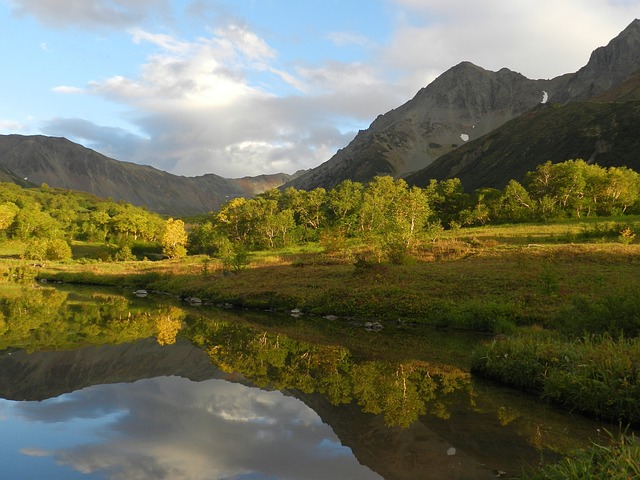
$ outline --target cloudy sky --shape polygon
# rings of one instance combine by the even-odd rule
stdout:
[[[232,178],[263,173],[288,172],[319,165],[348,143],[359,129],[367,128],[377,115],[403,104],[445,70],[464,60],[494,71],[506,66],[531,78],[549,78],[578,69],[586,63],[592,50],[607,43],[640,14],[640,0],[322,0],[0,0],[0,54],[3,66],[0,78],[0,134],[37,134],[63,136],[117,159],[150,165],[177,174],[192,176],[213,173]]]
[[[90,478],[116,480],[148,478],[163,479],[287,480],[300,479],[319,480],[330,479],[381,480],[380,476],[359,463],[349,448],[343,446],[331,428],[322,422],[319,416],[302,402],[277,391],[268,392],[219,380],[196,382],[177,377],[161,377],[137,382],[93,386],[46,401],[12,402],[0,399],[0,426],[4,435],[0,437],[0,452],[5,478],[49,478],[66,479],[79,478],[78,471]]]

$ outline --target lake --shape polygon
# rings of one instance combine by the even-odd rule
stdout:
[[[560,411],[528,396],[472,377],[468,372],[469,353],[487,337],[439,331],[411,324],[383,323],[379,330],[362,321],[236,310],[206,306],[192,307],[159,293],[140,298],[127,291],[58,286],[2,284],[0,294],[0,455],[3,479],[49,478],[54,479],[469,479],[509,478],[526,467],[558,459],[561,452],[586,445],[612,426]]]

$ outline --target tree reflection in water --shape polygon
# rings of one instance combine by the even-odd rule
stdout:
[[[190,325],[185,333],[198,332],[196,339],[209,354],[213,363],[224,371],[240,373],[262,387],[322,394],[334,405],[355,402],[367,413],[383,414],[387,425],[407,427],[420,416],[429,413],[442,418],[448,418],[447,397],[456,391],[470,389],[470,375],[455,366],[437,365],[417,360],[402,362],[368,361],[356,362],[346,348],[340,346],[315,344],[296,340],[284,335],[255,330],[249,327],[226,322],[201,319],[198,323]]]

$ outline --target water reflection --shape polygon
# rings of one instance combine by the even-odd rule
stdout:
[[[74,478],[59,470],[66,467],[85,474],[100,474],[101,478],[118,479],[146,478],[163,479],[303,479],[367,479],[382,478],[356,461],[350,449],[343,447],[333,431],[321,421],[319,416],[302,402],[277,391],[266,391],[217,379],[196,382],[177,377],[160,377],[128,384],[98,385],[42,402],[18,402],[0,401],[3,419],[0,423],[5,440],[12,436],[11,448],[24,456],[50,460],[49,466],[58,465],[56,473],[49,471],[48,478]],[[25,470],[17,472],[15,463],[12,478],[28,478],[32,476],[31,468],[20,462]],[[15,432],[22,432],[16,441]]]
[[[586,444],[599,425],[544,406],[521,394],[473,381],[461,362],[443,360],[447,357],[464,357],[476,341],[445,333],[385,329],[384,333],[365,333],[346,323],[185,308],[164,297],[138,299],[130,293],[13,286],[0,294],[0,398],[0,439],[4,478],[52,477],[44,472],[58,464],[59,478],[157,478],[284,479],[288,478],[489,479],[501,471],[517,474],[522,464],[553,458],[552,452]]]

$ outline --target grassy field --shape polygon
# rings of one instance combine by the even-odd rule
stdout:
[[[35,272],[40,276],[60,279],[69,282],[123,285],[167,291],[186,296],[196,296],[209,301],[259,309],[300,309],[309,313],[424,322],[438,326],[494,333],[510,333],[515,327],[536,325],[576,334],[584,331],[606,331],[610,325],[614,335],[619,329],[616,323],[598,324],[597,315],[618,305],[621,310],[640,308],[633,299],[639,297],[640,243],[626,244],[610,238],[593,238],[584,232],[605,231],[605,224],[568,222],[549,225],[523,225],[461,229],[426,244],[403,265],[357,262],[349,253],[327,256],[317,244],[286,250],[250,253],[247,266],[226,272],[221,261],[200,255],[180,260],[125,262],[80,261],[49,264]],[[566,242],[567,237],[578,238],[582,235],[584,241]],[[4,264],[19,264],[19,260],[5,259]],[[578,316],[591,323],[584,329]]]

